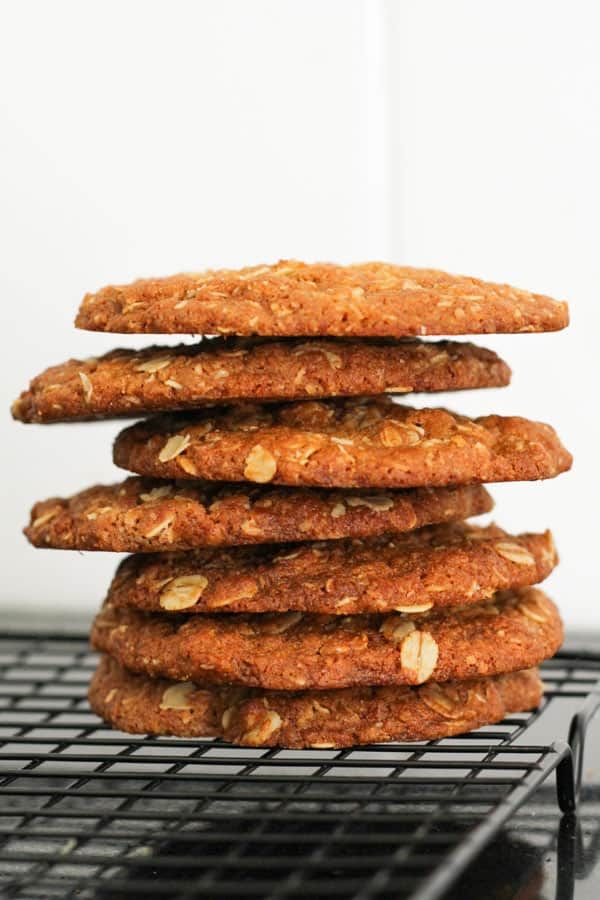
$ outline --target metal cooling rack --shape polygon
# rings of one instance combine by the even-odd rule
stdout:
[[[85,695],[95,660],[83,638],[64,635],[38,638],[24,634],[0,638],[0,890],[5,898],[175,898],[181,900],[202,897],[318,898],[341,897],[357,900],[390,897],[430,900],[438,899],[549,775],[555,770],[560,808],[569,814],[575,810],[586,725],[600,703],[600,655],[563,653],[542,668],[548,689],[541,709],[458,738],[420,744],[387,744],[342,751],[289,751],[233,748],[219,741],[134,737],[110,730],[89,711]],[[532,743],[538,724],[548,715],[558,716],[554,734],[567,734],[574,703],[579,710],[572,719],[569,742]]]
[[[600,787],[599,783],[584,786],[577,816],[560,815],[555,792],[550,778],[512,817],[449,891],[443,900],[462,900],[485,897],[494,900],[501,898],[531,898],[537,900],[568,900],[597,898],[600,894]]]

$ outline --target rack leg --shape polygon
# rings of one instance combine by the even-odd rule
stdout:
[[[564,754],[557,767],[557,792],[559,805],[562,812],[566,814],[575,814],[582,785],[585,739],[588,725],[600,707],[600,690],[596,689],[591,693],[582,707],[572,718],[568,736],[568,744],[569,752]]]

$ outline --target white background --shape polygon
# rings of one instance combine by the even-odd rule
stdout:
[[[571,300],[571,330],[554,335],[485,338],[514,368],[511,388],[439,398],[464,413],[514,413],[550,421],[576,456],[574,472],[552,482],[495,486],[496,519],[508,529],[531,530],[552,526],[564,561],[549,583],[569,625],[600,624],[596,524],[598,513],[597,449],[600,445],[597,404],[598,306],[595,293],[600,280],[598,241],[600,130],[600,60],[595,46],[600,16],[593,0],[479,2],[475,0],[200,0],[161,2],[12,2],[0,5],[0,247],[1,403],[6,408],[34,373],[69,356],[97,355],[117,344],[142,347],[145,340],[75,332],[71,323],[82,293],[110,282],[209,266],[250,264],[285,257],[355,261],[372,258],[432,266],[503,281]],[[110,462],[110,444],[119,424],[29,427],[9,422],[6,412],[2,444],[2,609],[92,613],[104,594],[116,557],[32,550],[19,533],[33,500],[122,477]]]

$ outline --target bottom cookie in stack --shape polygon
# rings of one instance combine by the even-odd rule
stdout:
[[[354,687],[335,690],[277,691],[227,686],[201,687],[190,681],[178,682],[131,673],[110,657],[103,656],[91,683],[88,695],[92,709],[106,721],[122,731],[188,737],[218,737],[240,746],[331,749],[390,741],[410,741],[429,740],[461,734],[482,726],[500,722],[509,714],[536,708],[544,691],[536,668],[496,676],[415,686]]]
[[[555,653],[562,640],[562,625],[555,605],[535,587],[497,593],[492,601],[447,611],[412,614],[330,616],[295,613],[207,615],[155,614],[105,605],[94,624],[91,643],[105,655],[90,687],[91,708],[121,730],[185,736],[218,736],[240,745],[289,747],[341,747],[392,740],[425,740],[453,735],[502,720],[507,713],[531,709],[539,703],[542,691],[535,666]]]

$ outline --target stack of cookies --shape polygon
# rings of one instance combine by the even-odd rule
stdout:
[[[218,736],[239,745],[330,748],[392,740],[430,739],[464,732],[537,705],[542,693],[536,666],[555,653],[563,637],[558,609],[536,586],[558,562],[550,533],[510,535],[495,525],[481,527],[464,521],[491,510],[492,501],[483,483],[551,478],[570,468],[571,458],[550,426],[521,418],[492,415],[471,419],[445,409],[399,404],[393,395],[505,386],[511,371],[494,353],[465,342],[421,340],[426,335],[553,331],[568,325],[567,304],[502,285],[425,270],[378,264],[343,266],[282,262],[276,265],[140,281],[85,296],[78,315],[77,327],[106,332],[220,335],[188,345],[114,351],[100,358],[70,361],[39,374],[12,407],[14,417],[24,422],[47,423],[160,413],[121,431],[114,445],[114,462],[135,475],[118,484],[92,487],[70,498],[37,502],[25,533],[35,547],[132,552],[117,571],[92,630],[92,645],[103,654],[89,692],[92,709],[124,731],[191,736]]]

